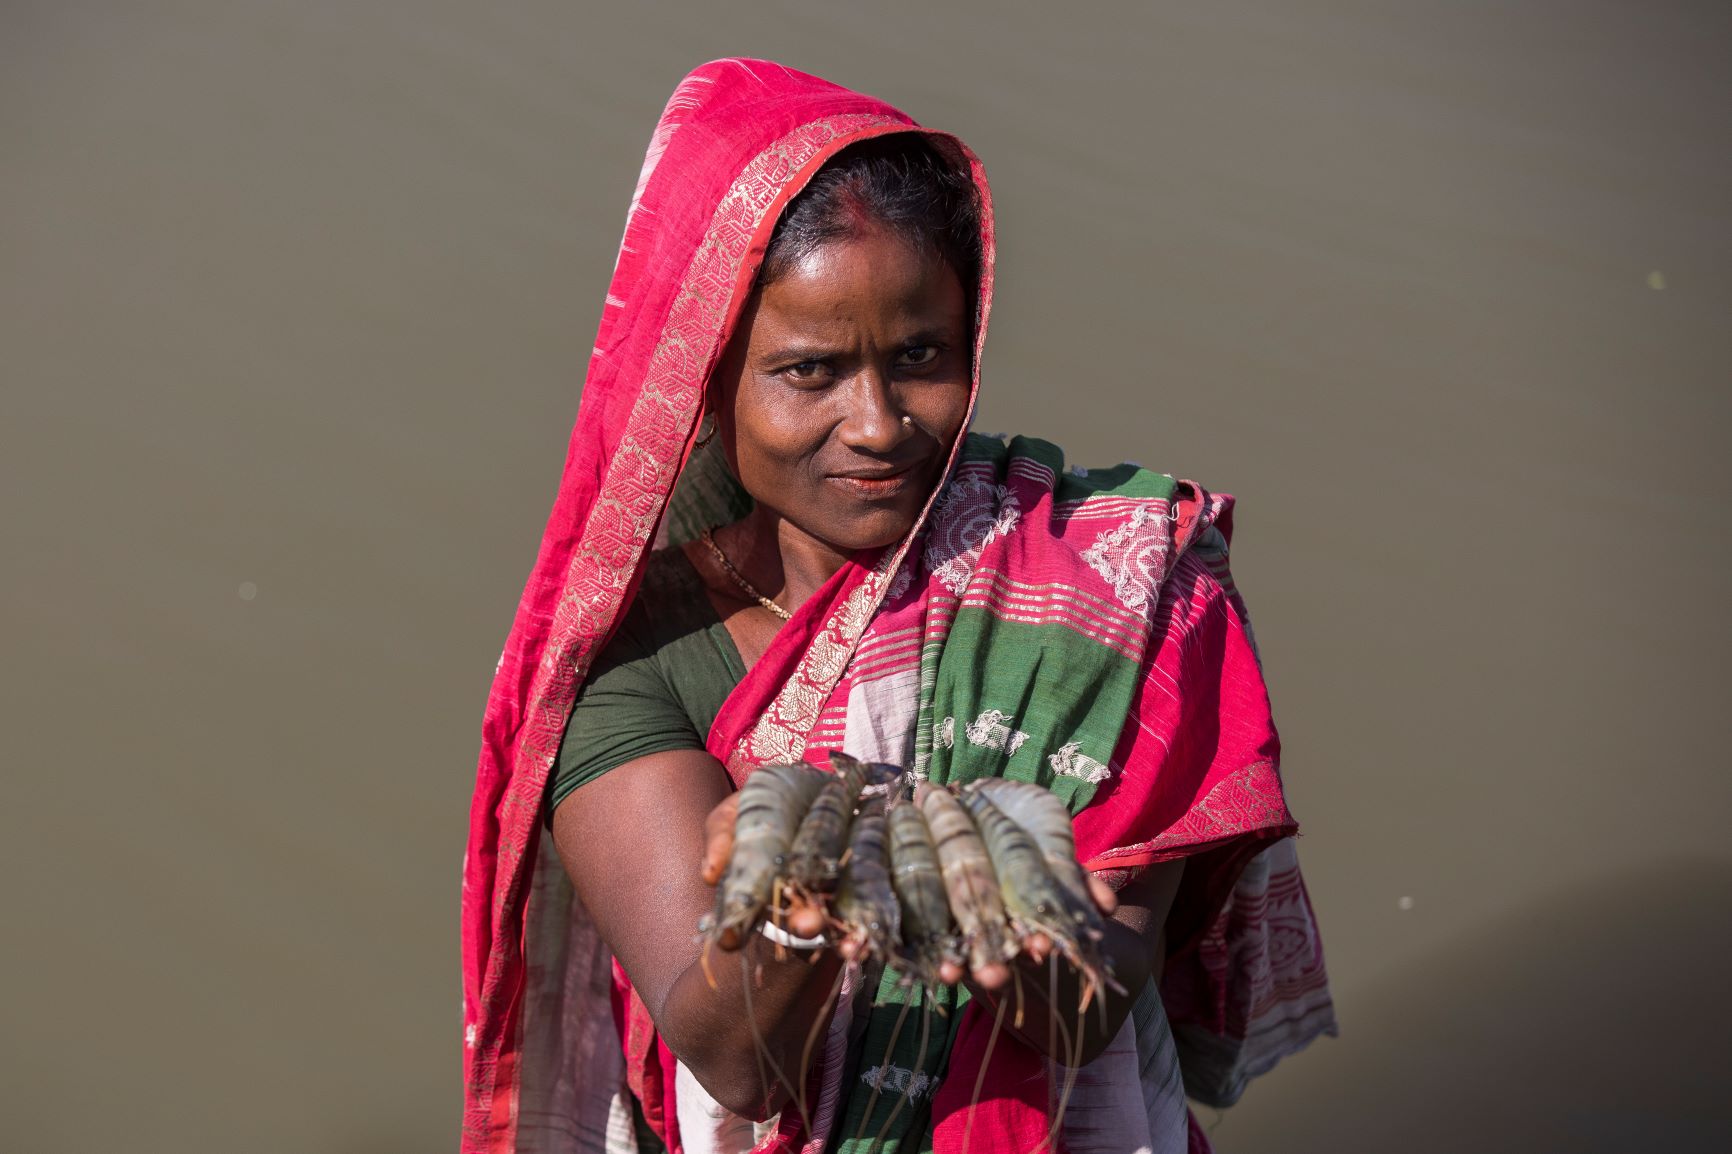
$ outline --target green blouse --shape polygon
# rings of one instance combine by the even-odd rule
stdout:
[[[651,754],[682,749],[703,749],[717,713],[746,672],[737,647],[712,606],[702,581],[681,548],[670,547],[649,556],[638,594],[616,633],[596,659],[578,695],[548,782],[548,813],[578,787],[629,761]]]

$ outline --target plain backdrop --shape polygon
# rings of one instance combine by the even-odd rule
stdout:
[[[660,107],[685,70],[717,55],[763,55],[878,95],[970,142],[994,181],[1002,248],[980,428],[1043,434],[1089,465],[1131,459],[1238,495],[1235,571],[1258,627],[1344,1030],[1255,1085],[1237,1109],[1200,1114],[1223,1152],[1711,1149],[1732,1133],[1725,968],[1732,941],[1732,767],[1725,752],[1732,275],[1732,8],[1684,2],[999,4],[683,3],[0,2],[0,493],[6,790],[0,821],[4,946],[0,1099],[9,1149],[386,1153],[453,1149],[460,1098],[458,873],[483,700],[554,490],[630,191]]]

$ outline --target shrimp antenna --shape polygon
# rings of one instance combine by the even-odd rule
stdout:
[[[766,1048],[757,1029],[755,1017],[752,1006],[751,992],[752,976],[746,949],[742,949],[741,956],[742,980],[746,1013],[754,1044],[754,1053],[760,1077],[760,1081],[766,1101],[770,1098],[769,1071],[766,1064],[769,1059]]]
[[[819,1035],[830,1021],[830,1012],[835,1001],[839,996],[846,973],[845,965],[838,968],[837,975],[808,1034],[801,1058],[799,1069],[803,1089],[810,1069],[812,1051]]]
[[[923,1073],[932,1012],[930,1001],[926,999],[924,990],[922,990],[922,1024],[917,1046],[917,1054],[906,1091],[901,1095],[873,1140],[872,1149],[876,1149],[883,1141],[891,1126],[905,1104],[911,1101],[916,1089],[918,1079]]]
[[[1080,1068],[1084,1036],[1083,1010],[1079,1007],[1076,1031],[1055,1114],[1053,1132],[1056,1138],[1070,1096],[1073,1092]],[[1105,1001],[1104,996],[1099,1000],[1103,1011],[1103,1034],[1105,1028],[1104,1007]]]
[[[1050,1121],[1048,1135],[1042,1146],[1057,1151],[1057,1140],[1076,1076],[1076,1064],[1080,1059],[1080,1029],[1074,1046],[1071,1031],[1066,1027],[1058,1010],[1056,957],[1049,975],[1049,1005],[1051,1009],[1050,1023],[1062,1037],[1063,1051],[1057,1051],[1049,1046],[1049,1052],[1065,1053],[1070,1059],[1060,1090],[1057,1104]]]
[[[774,1073],[778,1081],[790,1091],[805,1129],[810,1132],[810,1120],[806,1106],[804,1085],[795,1083],[790,1080],[770,1052],[759,1031],[752,1002],[753,975],[748,956],[750,947],[741,950],[743,999],[766,1100],[770,1095],[769,1073]]]
[[[877,1077],[855,1135],[857,1141],[863,1138],[871,1115],[880,1097],[884,1080],[888,1072],[889,1060],[894,1053],[894,1048],[909,1012],[913,1005],[913,1001],[905,1001],[895,1020],[885,1051],[884,1058],[877,1066]]]
[[[977,1112],[979,1100],[989,1065],[1004,1018],[1007,1003],[1003,1000],[999,1000],[986,1046],[977,1075],[970,1101],[968,1122],[965,1127],[962,1154],[967,1154],[970,1144],[973,1126]]]

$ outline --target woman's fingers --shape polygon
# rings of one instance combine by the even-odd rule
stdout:
[[[826,927],[826,917],[822,906],[804,901],[795,900],[790,902],[785,922],[787,930],[795,936],[806,938],[814,938],[822,934]]]
[[[1001,962],[991,962],[971,971],[973,978],[978,985],[987,990],[996,990],[1006,985],[1010,978],[1009,966]]]
[[[705,819],[705,845],[701,866],[701,875],[706,883],[714,885],[719,882],[733,848],[734,832],[740,794],[736,791],[712,809]]]
[[[1118,903],[1115,891],[1103,880],[1097,874],[1089,873],[1087,877],[1090,893],[1093,899],[1103,914],[1110,915],[1116,911]]]

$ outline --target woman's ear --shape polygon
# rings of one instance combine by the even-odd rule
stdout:
[[[716,431],[716,418],[714,412],[709,412],[705,415],[700,417],[698,434],[694,440],[693,445],[694,449],[700,449],[708,445],[715,435]]]
[[[719,356],[706,384],[702,412],[714,420],[714,427],[730,471],[737,477],[735,463],[735,424],[733,408],[744,366],[749,329],[742,321],[741,327],[732,335]]]

